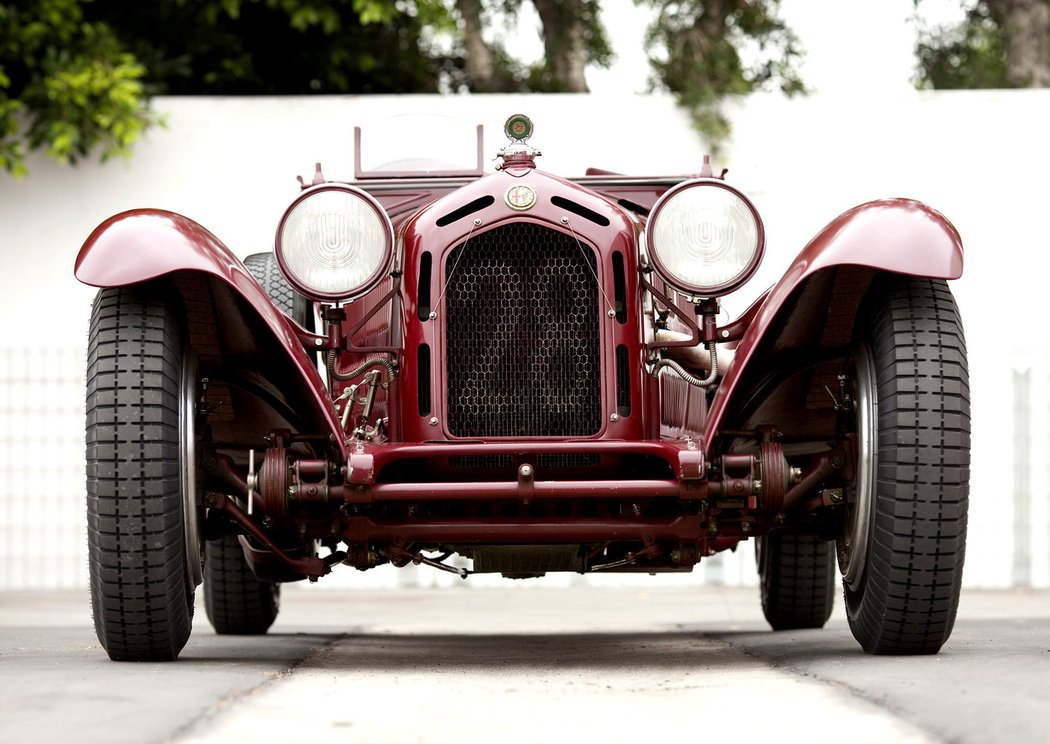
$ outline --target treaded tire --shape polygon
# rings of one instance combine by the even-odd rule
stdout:
[[[764,615],[773,630],[814,629],[823,627],[831,615],[837,592],[837,574],[834,543],[806,534],[774,533],[759,538],[756,542],[756,558],[760,580],[761,602]]]
[[[951,634],[957,612],[964,561],[969,485],[970,441],[969,390],[965,340],[956,304],[946,282],[895,276],[873,290],[872,303],[859,328],[857,359],[865,357],[864,347],[870,349],[876,429],[875,461],[868,466],[873,485],[868,491],[870,514],[866,549],[853,556],[840,539],[840,565],[844,573],[845,602],[850,629],[865,651],[875,654],[932,654],[938,651]],[[854,560],[860,560],[858,575],[850,585],[848,569]],[[864,469],[863,452],[858,452],[858,473]],[[853,497],[863,507],[863,493]],[[858,401],[864,399],[858,383]]]
[[[281,271],[272,253],[258,253],[247,256],[244,260],[244,265],[263,288],[274,303],[283,313],[308,330],[312,329],[308,300],[296,292],[288,283]]]
[[[194,586],[188,565],[182,478],[181,418],[185,356],[178,314],[163,300],[141,287],[102,289],[93,306],[89,335],[86,406],[86,474],[89,566],[93,617],[98,639],[113,660],[144,661],[174,660],[189,639],[193,609]]]
[[[217,634],[246,635],[264,635],[276,619],[279,609],[279,584],[261,581],[256,577],[246,562],[242,548],[237,535],[227,535],[220,539],[208,541],[206,547],[204,590],[206,613]]]
[[[279,609],[279,584],[259,580],[248,565],[236,534],[207,542],[204,589],[206,610],[209,620],[218,634],[243,635],[264,635],[276,619]],[[280,269],[272,252],[251,254],[244,259],[244,265],[263,288],[278,309],[306,329],[311,330],[308,301],[291,288]]]

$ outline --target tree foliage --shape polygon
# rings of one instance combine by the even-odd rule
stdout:
[[[518,21],[525,0],[455,0],[455,10],[458,18],[464,74],[463,80],[452,80],[452,88],[460,87],[476,92],[587,92],[585,68],[590,65],[606,67],[613,57],[605,29],[601,21],[599,0],[528,0],[539,16],[545,56],[537,62],[527,64],[512,58],[507,52],[496,30],[502,25],[506,28]]]
[[[654,75],[654,85],[672,91],[681,105],[691,113],[696,128],[707,136],[716,150],[729,132],[729,123],[719,107],[725,96],[741,95],[772,86],[790,95],[805,93],[805,87],[795,68],[803,52],[795,34],[779,16],[779,0],[635,0],[654,8],[656,16],[647,30],[646,45]]]
[[[583,91],[587,89],[584,68],[590,63],[604,68],[612,60],[612,54],[600,16],[599,0],[532,0],[541,20],[545,53],[544,64],[533,70],[531,85],[533,89],[556,92],[569,91]]]
[[[79,0],[32,0],[0,4],[0,167],[17,176],[25,174],[25,150],[42,148],[61,163],[73,163],[96,149],[103,159],[126,152],[142,131],[157,120],[143,96],[144,67],[121,44],[105,24],[85,20]]]
[[[613,56],[601,18],[601,0],[157,0],[148,3],[121,0],[0,0],[0,166],[21,174],[27,149],[43,148],[62,162],[73,162],[96,150],[105,158],[124,152],[157,118],[148,107],[149,94],[262,95],[471,91],[586,92],[586,67],[607,66]],[[722,98],[774,84],[791,93],[803,90],[794,65],[800,53],[796,37],[778,16],[780,0],[634,0],[655,9],[655,18],[646,37],[656,85],[671,90],[693,115],[697,125],[716,145],[729,129],[717,105]],[[535,64],[513,59],[502,44],[500,30],[512,28],[528,2],[538,15],[544,54]]]
[[[95,151],[104,159],[127,152],[134,141],[159,118],[149,108],[149,94],[256,94],[434,92],[447,70],[455,71],[455,62],[430,46],[433,34],[454,29],[454,20],[441,0],[166,0],[144,3],[121,0],[16,0],[0,3],[0,166],[17,176],[25,173],[25,152],[42,148],[61,162],[72,163]]]
[[[986,88],[1050,87],[1050,0],[960,0],[960,6],[965,12],[964,20],[959,24],[933,27],[920,22],[916,50],[918,73],[916,79],[917,87],[941,89]],[[921,10],[923,0],[915,0],[916,9]]]
[[[125,0],[94,0],[85,7],[91,16],[107,24],[147,69],[151,92],[178,95],[264,95],[417,92],[435,92],[447,59],[429,47],[428,38],[437,29],[452,29],[452,19],[440,0],[169,0],[165,2],[129,3]]]

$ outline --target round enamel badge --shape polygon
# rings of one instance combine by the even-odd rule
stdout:
[[[505,200],[508,206],[517,210],[526,210],[532,207],[536,201],[536,191],[527,185],[517,184],[509,187],[505,194]]]
[[[512,140],[523,141],[529,139],[534,131],[533,123],[530,118],[522,114],[516,114],[508,118],[505,123],[504,130],[506,135]]]

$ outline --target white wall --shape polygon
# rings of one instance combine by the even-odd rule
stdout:
[[[1050,90],[817,96],[790,101],[773,94],[757,95],[730,107],[735,136],[716,166],[730,167],[729,179],[751,193],[764,216],[769,244],[766,262],[742,298],[728,305],[734,311],[776,279],[810,236],[840,212],[860,202],[884,196],[911,196],[932,204],[956,223],[966,242],[966,275],[952,286],[960,302],[970,345],[974,437],[970,539],[966,584],[1005,585],[1011,580],[1013,512],[1011,367],[1034,365],[1037,402],[1031,513],[1032,580],[1041,586],[1050,583],[1048,550],[1046,389],[1050,363],[1041,316],[1046,252],[1050,245],[1044,225],[1048,198]],[[184,213],[211,229],[240,256],[269,249],[281,209],[298,191],[296,174],[309,178],[318,159],[329,179],[353,178],[353,125],[388,135],[394,151],[449,160],[447,138],[393,133],[405,113],[436,114],[486,126],[487,157],[501,146],[501,123],[510,113],[527,112],[537,124],[533,144],[542,150],[541,167],[563,175],[578,175],[590,164],[637,176],[696,172],[705,148],[667,97],[657,96],[490,96],[457,97],[161,98],[155,105],[167,117],[167,128],[152,131],[130,159],[65,169],[40,156],[30,159],[31,176],[18,182],[0,174],[1,346],[83,348],[91,291],[73,280],[72,263],[83,239],[102,219],[128,208],[156,206]],[[27,507],[0,507],[0,537],[6,560],[18,560],[3,524],[34,519],[33,501]],[[4,454],[1,505],[29,499]],[[726,560],[727,581],[752,581],[749,549]],[[80,485],[62,489],[72,510],[81,510]],[[17,439],[24,427],[11,419],[0,430]],[[42,386],[33,396],[47,401],[59,393]]]

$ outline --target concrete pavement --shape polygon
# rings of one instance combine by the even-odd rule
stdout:
[[[216,637],[201,610],[182,658],[174,664],[116,664],[108,661],[90,626],[87,593],[0,593],[0,741],[161,742],[287,742],[344,738],[357,742],[459,741],[480,738],[503,742],[622,741],[675,737],[834,741],[995,742],[1040,740],[1050,727],[1050,591],[966,592],[954,635],[938,657],[866,657],[855,644],[838,609],[825,630],[771,633],[762,620],[755,588],[551,589],[514,585],[510,588],[343,591],[286,587],[279,620],[268,637]]]

